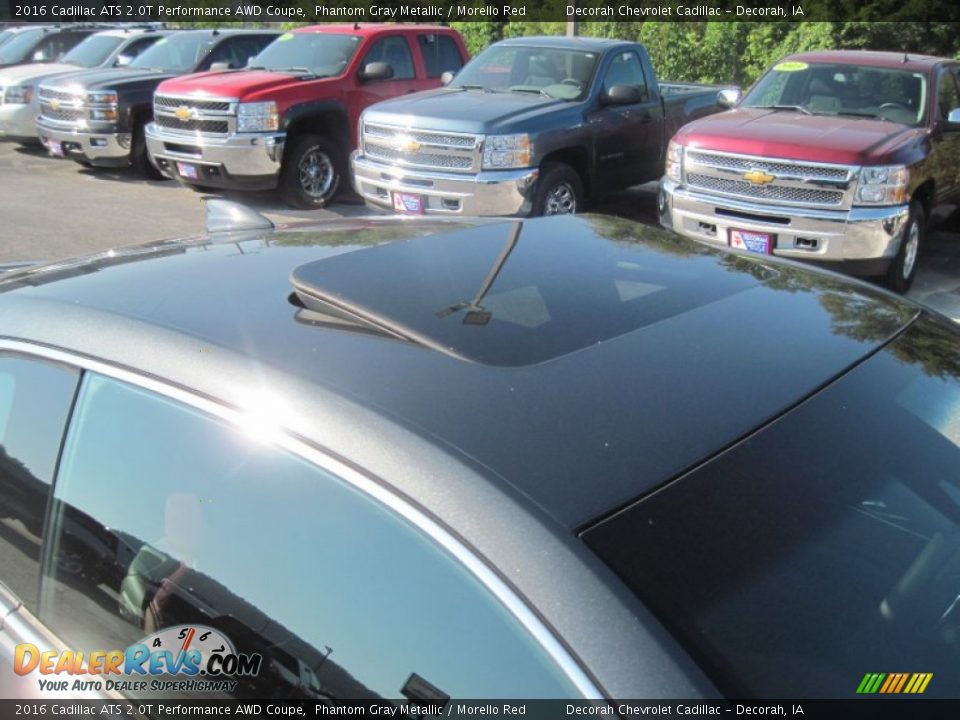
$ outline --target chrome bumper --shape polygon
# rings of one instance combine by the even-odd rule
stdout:
[[[36,123],[39,108],[33,103],[25,104],[0,104],[0,138],[17,140],[38,139]]]
[[[424,213],[430,215],[467,216],[526,216],[531,212],[533,190],[539,171],[534,168],[514,170],[486,171],[471,175],[419,171],[388,165],[365,158],[356,151],[351,155],[352,173],[354,188],[370,208],[393,212],[393,193],[398,192],[419,195],[422,199]]]
[[[127,133],[93,132],[62,128],[45,122],[41,117],[36,124],[37,133],[45,146],[52,140],[62,143],[65,153],[69,156],[77,156],[95,165],[101,164],[105,166],[115,167],[128,164],[130,155],[131,135]]]
[[[662,225],[686,236],[713,244],[727,246],[730,229],[768,233],[776,238],[772,254],[800,260],[843,263],[871,260],[889,261],[896,256],[909,213],[909,205],[843,210],[819,210],[736,201],[685,188],[665,178],[660,183],[657,201],[659,219]]]
[[[146,126],[145,135],[149,156],[164,174],[172,178],[197,184],[229,188],[250,188],[265,189],[276,185],[282,162],[285,133],[252,133],[234,134],[221,137],[194,135],[169,131],[153,122]],[[196,179],[183,177],[178,171],[177,162],[190,164],[197,167],[202,175]]]

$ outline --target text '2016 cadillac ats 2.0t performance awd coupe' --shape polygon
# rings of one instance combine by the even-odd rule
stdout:
[[[867,673],[885,669],[924,672],[924,697],[957,697],[960,644],[960,340],[953,324],[884,290],[769,256],[739,255],[618,219],[586,215],[530,220],[354,219],[279,228],[242,207],[212,201],[208,234],[7,272],[0,282],[0,609],[3,694],[37,695],[40,681],[66,678],[78,652],[129,698],[148,698],[152,679],[200,672],[217,697],[376,698],[579,698],[855,697]]]

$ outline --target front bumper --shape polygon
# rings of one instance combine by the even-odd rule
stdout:
[[[683,235],[712,244],[728,246],[730,229],[767,233],[775,237],[773,254],[778,256],[833,265],[842,270],[861,275],[878,275],[884,273],[898,251],[909,213],[909,205],[841,210],[824,210],[772,205],[732,200],[689,189],[665,178],[660,183],[657,201],[658,213],[661,224]]]
[[[67,156],[100,167],[127,167],[130,162],[131,135],[127,133],[83,131],[58,127],[45,122],[42,117],[36,121],[37,132],[43,145],[48,145],[51,141],[60,142]]]
[[[246,133],[217,137],[171,132],[151,122],[145,131],[148,152],[160,171],[169,177],[187,183],[226,189],[266,190],[277,186],[283,155],[285,133]],[[178,169],[189,165],[197,170],[197,178],[185,177]]]
[[[24,143],[34,143],[38,141],[36,122],[39,108],[33,103],[26,104],[0,104],[0,139],[9,140]]]
[[[453,216],[527,216],[531,213],[533,192],[539,172],[536,168],[512,170],[485,171],[472,175],[419,171],[388,165],[365,158],[356,151],[351,156],[354,189],[372,209],[393,212],[393,193],[397,192],[418,195],[422,198],[423,214]]]

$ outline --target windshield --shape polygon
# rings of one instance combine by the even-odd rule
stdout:
[[[927,319],[792,411],[711,460],[589,530],[583,538],[698,656],[725,694],[740,697],[855,697],[858,692],[875,692],[892,672],[904,688],[912,674],[934,674],[924,696],[960,698],[960,445],[960,360],[956,330]],[[850,321],[862,308],[837,295],[833,309]]]
[[[923,122],[927,96],[927,81],[923,73],[906,70],[843,64],[786,61],[777,64],[761,78],[741,102],[741,107],[775,107],[779,109],[800,111],[812,114],[875,118],[915,126]]]
[[[306,33],[286,33],[268,46],[249,62],[249,67],[278,71],[304,71],[319,77],[328,77],[339,76],[344,72],[359,46],[361,38],[357,36],[310,32]]]
[[[186,32],[176,34],[162,38],[131,62],[129,67],[159,70],[161,71],[182,73],[192,71],[205,55],[209,47],[210,34],[205,32],[197,33]]]
[[[452,82],[450,87],[498,92],[532,93],[567,100],[580,100],[586,95],[597,61],[597,53],[539,47],[505,46],[490,47],[466,65]]]
[[[0,45],[4,44],[7,41],[15,34],[12,30],[4,30],[0,32]]]
[[[25,59],[45,30],[39,29],[30,29],[18,32],[0,47],[0,62],[5,64],[19,62]]]
[[[93,35],[84,40],[62,57],[61,62],[72,64],[87,68],[97,67],[106,61],[114,50],[124,41],[123,37],[104,35]]]

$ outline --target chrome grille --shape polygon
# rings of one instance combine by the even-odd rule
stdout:
[[[49,121],[63,125],[70,125],[76,127],[80,121],[86,119],[86,111],[82,104],[84,95],[83,91],[76,91],[41,85],[38,89],[38,95],[40,103],[40,118]],[[56,109],[52,106],[56,104]]]
[[[839,166],[778,162],[761,158],[734,156],[696,151],[689,151],[685,158],[689,163],[717,168],[746,172],[756,170],[761,170],[772,174],[806,178],[845,181],[849,180],[851,176],[851,168],[844,166]]]
[[[469,135],[455,135],[414,131],[406,131],[396,128],[366,124],[364,129],[367,136],[372,138],[395,139],[400,135],[406,136],[420,143],[447,146],[460,147],[472,150],[476,142],[475,136]]]
[[[464,157],[418,152],[415,157],[415,162],[418,166],[454,169],[469,169],[473,163],[470,157]],[[373,145],[367,148],[368,157],[388,162],[403,162],[407,164],[412,164],[409,160],[409,154],[384,147]]]
[[[825,205],[838,206],[843,202],[844,190],[828,190],[772,184],[768,185],[756,185],[748,182],[695,173],[689,173],[686,180],[690,186],[728,195],[809,205]]]
[[[225,120],[219,120],[193,119],[181,120],[175,117],[166,115],[155,115],[155,122],[159,126],[174,130],[186,132],[195,132],[215,134],[227,134],[229,130],[229,123]]]
[[[363,147],[365,155],[372,159],[413,168],[468,172],[480,169],[480,138],[474,135],[437,132],[377,124],[363,123]]]
[[[72,101],[82,99],[82,93],[75,92],[70,90],[63,90],[52,87],[41,85],[38,91],[39,96],[41,100],[50,100],[52,99]]]
[[[202,111],[230,112],[231,108],[231,101],[218,99],[208,99],[185,97],[178,97],[161,95],[157,94],[154,98],[154,106],[161,108],[170,108],[187,107]]]
[[[85,116],[85,111],[80,108],[69,108],[61,107],[55,110],[49,105],[45,103],[41,103],[41,117],[59,122],[75,122]]]

